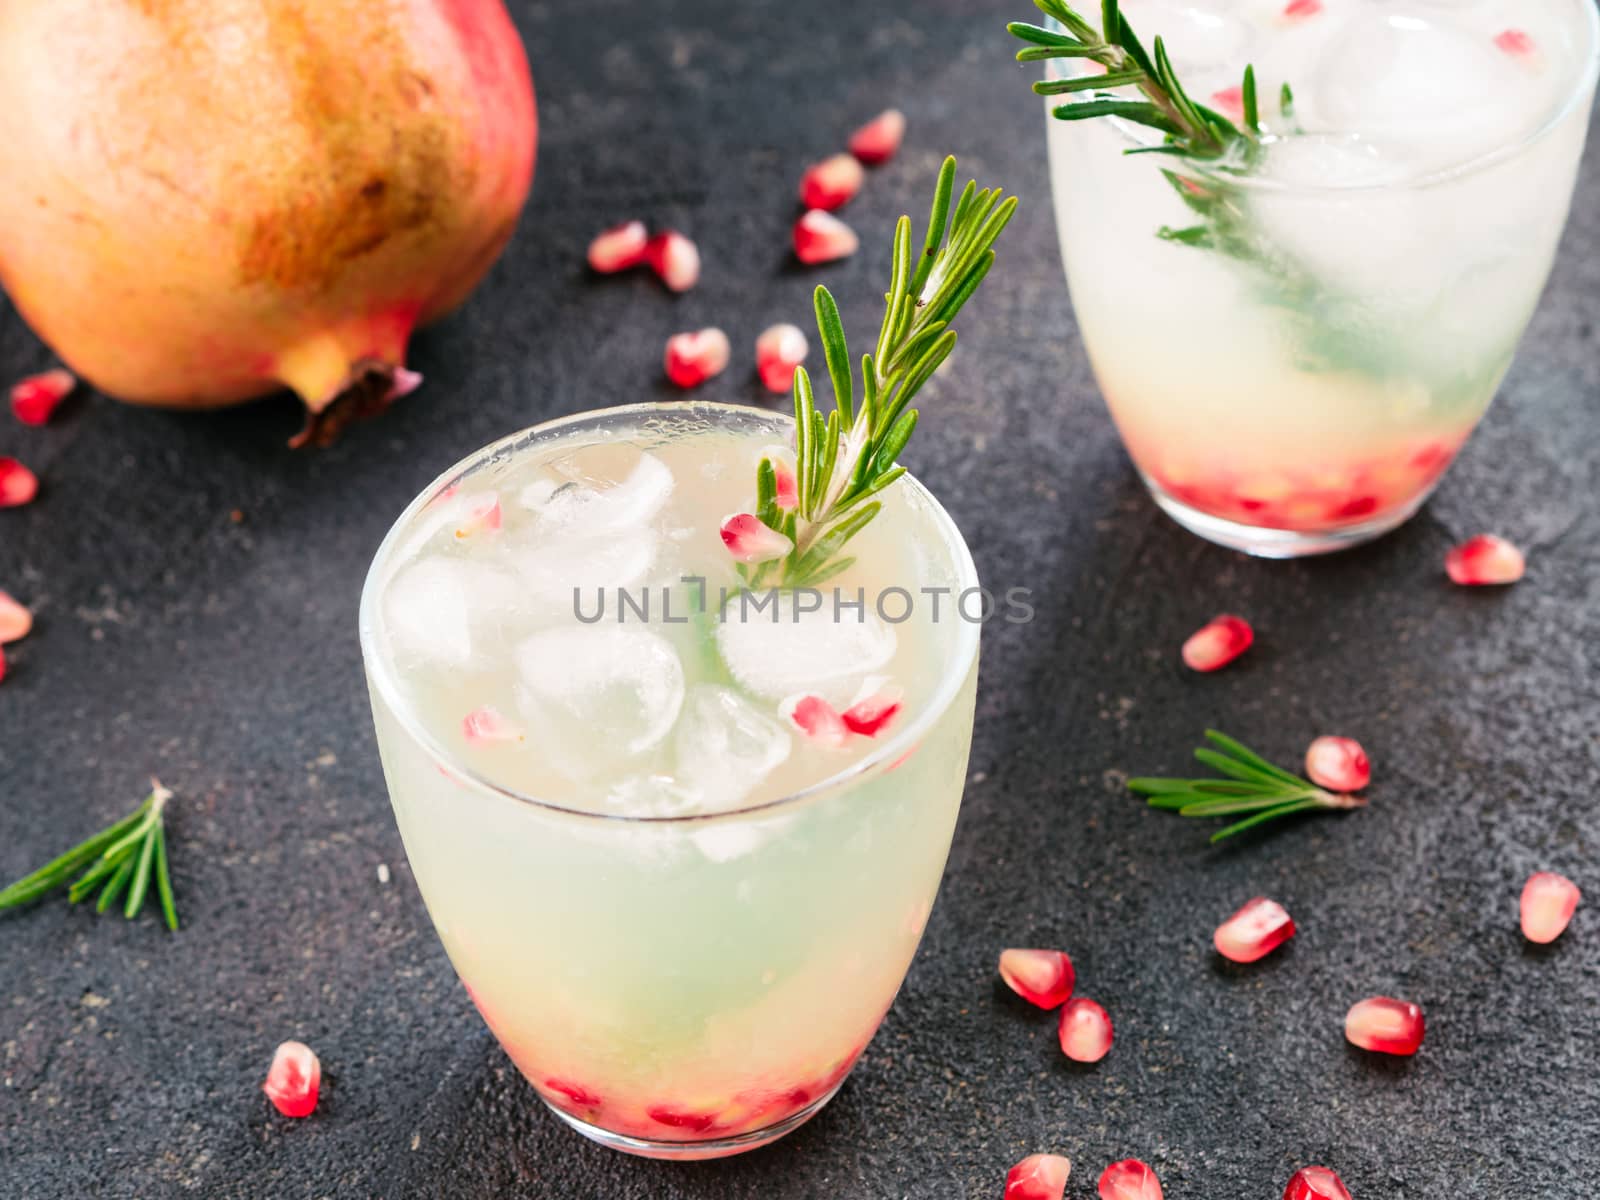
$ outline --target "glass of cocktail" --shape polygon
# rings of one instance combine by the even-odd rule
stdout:
[[[1418,509],[1470,435],[1497,390],[1545,283],[1570,202],[1596,83],[1596,15],[1593,0],[1413,0],[1127,0],[1121,19],[1137,26],[1149,59],[1151,37],[1162,34],[1165,75],[1180,77],[1195,123],[1221,116],[1239,133],[1187,154],[1189,115],[1169,116],[1170,87],[1150,101],[1135,57],[1115,46],[1098,57],[1061,44],[1051,60],[1049,150],[1058,229],[1076,317],[1104,397],[1131,457],[1160,507],[1200,536],[1255,554],[1279,558],[1333,550],[1379,536]],[[1241,72],[1253,63],[1248,121]],[[1086,102],[1111,119],[1084,120]],[[1054,35],[1080,40],[1059,22]]]

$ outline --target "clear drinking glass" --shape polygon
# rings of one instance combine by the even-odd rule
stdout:
[[[596,411],[542,425],[490,445],[447,471],[403,512],[376,554],[362,595],[361,636],[379,746],[395,814],[415,877],[451,962],[493,1033],[550,1108],[575,1129],[600,1143],[635,1154],[674,1159],[717,1158],[765,1144],[805,1122],[831,1098],[873,1035],[903,980],[936,896],[962,795],[974,713],[979,626],[964,620],[902,626],[901,640],[925,670],[926,692],[870,753],[775,800],[710,815],[636,816],[577,808],[520,790],[463,757],[386,635],[383,595],[437,504],[483,474],[614,442],[674,448],[678,487],[693,489],[697,447],[732,437],[756,446],[790,439],[790,420],[747,408],[679,402]],[[879,534],[909,548],[907,575],[886,581],[903,588],[976,588],[975,568],[959,532],[932,496],[907,475],[878,519]],[[565,738],[567,751],[598,763],[624,750],[599,734]]]
[[[1160,508],[1202,537],[1258,556],[1289,557],[1335,550],[1376,537],[1403,522],[1422,504],[1476,426],[1501,382],[1548,276],[1569,206],[1595,89],[1596,18],[1593,0],[1564,0],[1561,35],[1571,41],[1571,89],[1536,129],[1465,162],[1410,175],[1382,169],[1361,137],[1291,137],[1281,153],[1305,155],[1305,179],[1291,167],[1272,178],[1232,175],[1161,155],[1123,153],[1160,135],[1116,120],[1046,121],[1058,232],[1076,317],[1103,396],[1136,467]],[[1191,228],[1198,220],[1192,199],[1229,205],[1270,239],[1265,270],[1230,254],[1157,237],[1157,230]],[[1147,44],[1162,28],[1139,28]]]

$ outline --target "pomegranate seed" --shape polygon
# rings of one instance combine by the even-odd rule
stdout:
[[[899,687],[886,686],[874,689],[870,694],[858,699],[841,714],[843,722],[852,733],[872,738],[884,730],[895,718],[902,708],[903,692]]]
[[[418,372],[400,366],[393,369],[390,379],[390,387],[384,399],[384,403],[389,403],[402,398],[417,390],[423,382],[423,376]]]
[[[839,713],[822,697],[810,694],[787,697],[780,705],[780,713],[811,739],[825,746],[834,747],[842,746],[850,733]]]
[[[906,118],[898,109],[888,109],[859,128],[850,136],[847,145],[850,152],[862,163],[868,165],[879,165],[891,159],[899,149],[906,129]]]
[[[592,270],[602,274],[616,273],[644,264],[646,257],[646,249],[649,239],[644,222],[632,220],[607,229],[595,237],[588,246],[587,261]]]
[[[484,531],[496,531],[501,528],[503,519],[502,509],[497,494],[492,492],[471,498],[469,505],[463,515],[461,524],[455,529],[455,538],[465,539]]]
[[[469,713],[463,718],[462,727],[464,736],[469,743],[479,744],[523,740],[523,730],[492,706],[483,706]]]
[[[0,508],[15,507],[26,504],[33,500],[38,490],[38,481],[33,472],[14,458],[0,457]]]
[[[1211,98],[1213,106],[1224,115],[1237,122],[1241,122],[1244,117],[1243,92],[1241,87],[1236,85],[1216,91]]]
[[[670,230],[659,234],[649,240],[644,249],[645,260],[670,290],[680,293],[687,291],[697,283],[700,275],[701,261],[696,244],[683,234]]]
[[[1361,745],[1353,739],[1336,736],[1322,736],[1315,739],[1308,747],[1305,758],[1305,766],[1308,778],[1320,787],[1337,792],[1347,793],[1359,791],[1369,784],[1371,776],[1370,760]]]
[[[1550,944],[1566,929],[1581,899],[1580,890],[1571,880],[1557,873],[1539,871],[1528,879],[1521,895],[1520,906],[1521,931],[1529,941],[1539,944]],[[6,640],[0,631],[0,641]]]
[[[31,611],[4,591],[0,589],[0,645],[19,640],[31,631],[33,621]]]
[[[1521,58],[1532,58],[1536,53],[1536,45],[1531,36],[1521,29],[1509,28],[1494,36],[1493,42],[1496,47],[1511,56]]]
[[[764,385],[773,392],[785,393],[791,390],[796,368],[804,362],[809,348],[805,334],[796,326],[789,323],[779,323],[771,326],[760,335],[755,344],[757,370]]]
[[[1365,1050],[1396,1055],[1410,1055],[1415,1053],[1423,1041],[1425,1026],[1422,1010],[1415,1004],[1386,997],[1374,997],[1359,1002],[1348,1011],[1345,1024],[1346,1037],[1353,1044]]]
[[[1113,1038],[1112,1023],[1104,1008],[1090,999],[1078,997],[1068,1001],[1061,1011],[1058,1035],[1062,1051],[1068,1058],[1078,1062],[1091,1063],[1101,1060],[1110,1050]]]
[[[719,1114],[680,1110],[669,1106],[656,1106],[648,1109],[647,1114],[654,1122],[671,1127],[687,1129],[693,1132],[700,1133],[709,1130],[716,1122]]]
[[[310,1115],[315,1108],[319,1097],[321,1072],[320,1063],[316,1055],[309,1047],[297,1041],[286,1041],[277,1047],[263,1090],[276,1109],[284,1116],[298,1118]]]
[[[864,180],[862,164],[850,154],[837,154],[809,167],[803,175],[799,190],[800,201],[807,209],[833,210],[843,206],[858,193]]]
[[[13,386],[10,393],[11,407],[16,419],[24,424],[38,426],[46,424],[59,404],[76,386],[76,377],[65,369],[57,368],[25,378]]]
[[[1011,948],[1003,951],[999,960],[999,972],[1006,985],[1022,998],[1043,1009],[1053,1009],[1063,1004],[1071,997],[1075,984],[1075,970],[1068,954],[1057,950]]]
[[[1063,1156],[1051,1154],[1035,1154],[1023,1159],[1012,1167],[1007,1175],[1003,1200],[1062,1200],[1071,1170],[1070,1160]]]
[[[1238,963],[1250,963],[1261,959],[1295,935],[1296,929],[1292,919],[1285,909],[1275,901],[1264,897],[1256,897],[1248,901],[1214,932],[1214,946],[1223,957]]]
[[[727,366],[732,351],[725,332],[713,327],[697,331],[681,333],[667,339],[664,357],[664,365],[667,376],[675,385],[686,389],[695,387],[721,373]]]
[[[769,527],[752,514],[740,513],[725,518],[720,529],[722,541],[736,561],[751,564],[766,562],[785,556],[793,549],[793,542],[788,536]]]
[[[1323,11],[1323,5],[1322,0],[1291,0],[1283,10],[1283,15],[1292,20],[1298,20],[1315,16]]]
[[[1290,1180],[1284,1193],[1283,1200],[1352,1200],[1351,1195],[1335,1172],[1325,1167],[1313,1166],[1300,1169]]]
[[[1449,551],[1446,558],[1446,569],[1452,581],[1459,585],[1500,585],[1513,583],[1522,578],[1525,568],[1525,559],[1521,551],[1509,541],[1494,535],[1484,534],[1474,537]]]
[[[1161,1185],[1153,1170],[1147,1165],[1137,1159],[1128,1159],[1109,1165],[1102,1174],[1098,1183],[1098,1194],[1101,1200],[1163,1200],[1163,1193]]]
[[[853,255],[859,248],[859,238],[851,228],[829,213],[813,209],[798,219],[793,230],[794,253],[802,263],[813,265],[831,262]]]
[[[587,1108],[599,1107],[602,1103],[602,1098],[580,1085],[555,1078],[545,1079],[545,1087],[566,1097],[575,1105]]]
[[[787,447],[774,445],[765,448],[760,456],[772,462],[775,479],[775,501],[782,509],[794,509],[798,504],[798,490],[793,454]]]
[[[1253,629],[1244,619],[1230,614],[1223,614],[1218,616],[1187,639],[1182,648],[1182,658],[1186,665],[1195,671],[1208,672],[1218,670],[1243,654],[1253,643]]]

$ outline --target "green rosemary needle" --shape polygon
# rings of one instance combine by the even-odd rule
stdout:
[[[1216,842],[1281,817],[1318,810],[1348,810],[1366,806],[1364,797],[1328,792],[1274,764],[1236,740],[1214,730],[1207,730],[1204,737],[1215,746],[1203,746],[1195,750],[1195,757],[1227,778],[1191,779],[1140,777],[1127,780],[1130,791],[1146,796],[1151,807],[1175,811],[1185,817],[1219,817],[1247,813],[1251,815],[1213,834],[1210,840]]]
[[[96,913],[103,913],[127,891],[122,907],[125,918],[133,919],[140,913],[153,879],[164,920],[170,930],[178,930],[178,919],[173,896],[164,833],[164,811],[173,794],[154,779],[151,791],[137,810],[0,892],[0,911],[25,905],[65,885],[70,903],[77,903],[99,890]]]

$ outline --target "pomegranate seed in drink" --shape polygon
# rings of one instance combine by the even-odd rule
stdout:
[[[284,1116],[298,1118],[308,1116],[315,1108],[319,1098],[321,1070],[317,1055],[308,1047],[299,1041],[286,1041],[277,1047],[263,1090],[276,1109]]]
[[[814,209],[807,212],[798,219],[793,229],[793,243],[796,256],[801,262],[810,265],[822,264],[848,257],[859,249],[859,238],[851,228],[829,213]]]
[[[1371,777],[1370,760],[1361,745],[1353,739],[1336,736],[1323,736],[1315,739],[1306,751],[1305,765],[1308,778],[1320,787],[1333,791],[1346,793],[1359,791],[1367,786]]]
[[[497,709],[492,706],[485,705],[467,714],[462,723],[463,734],[468,742],[480,745],[497,742],[521,741],[525,736],[520,726],[509,720]]]
[[[1505,53],[1513,57],[1526,59],[1534,57],[1536,53],[1536,44],[1530,35],[1521,29],[1507,28],[1495,36],[1493,40],[1494,45]]]
[[[38,479],[32,471],[14,458],[0,456],[0,508],[15,507],[27,504],[35,498],[38,490]]]
[[[0,645],[19,640],[31,631],[33,620],[31,611],[4,591],[0,589]]]
[[[1351,1196],[1336,1173],[1326,1167],[1313,1166],[1300,1169],[1290,1180],[1281,1200],[1352,1200]]]
[[[1447,573],[1454,583],[1465,586],[1506,585],[1521,579],[1525,570],[1525,558],[1521,551],[1510,542],[1495,535],[1482,534],[1474,537],[1449,551],[1446,558]]]
[[[1373,997],[1359,1002],[1349,1010],[1345,1023],[1346,1038],[1355,1046],[1374,1052],[1405,1056],[1415,1054],[1424,1039],[1425,1025],[1421,1008],[1415,1004],[1387,997]]]
[[[906,118],[899,110],[890,108],[855,131],[848,140],[848,150],[862,163],[870,166],[879,165],[891,159],[899,149],[906,129]]]
[[[1062,1200],[1071,1170],[1070,1160],[1063,1156],[1051,1154],[1035,1154],[1023,1159],[1012,1167],[1007,1175],[1003,1200]]]
[[[841,714],[842,721],[851,732],[865,737],[875,737],[891,724],[902,708],[903,693],[900,688],[891,685],[874,689],[871,693],[857,700]]]
[[[644,249],[645,260],[667,287],[674,292],[681,293],[691,289],[698,281],[701,269],[701,260],[696,244],[683,234],[670,230],[659,234],[649,240]]]
[[[1291,20],[1301,20],[1317,15],[1323,11],[1323,5],[1322,0],[1290,0],[1283,11],[1283,15]]]
[[[1012,948],[1003,951],[999,960],[999,972],[1006,985],[1019,996],[1042,1009],[1050,1010],[1062,1005],[1071,997],[1075,984],[1075,970],[1068,954],[1058,950]]]
[[[1188,638],[1182,649],[1182,658],[1187,666],[1198,672],[1211,672],[1219,669],[1242,655],[1253,644],[1253,629],[1245,619],[1229,614],[1221,614]]]
[[[1528,940],[1537,944],[1550,944],[1566,929],[1581,899],[1580,889],[1568,877],[1552,872],[1538,872],[1527,880],[1520,899],[1520,920],[1522,932]],[[0,632],[0,641],[6,640]]]
[[[798,506],[798,486],[795,471],[794,452],[784,446],[774,445],[765,448],[760,456],[772,462],[774,471],[775,493],[774,498],[779,507],[785,509],[792,509]]]
[[[1078,997],[1069,1000],[1062,1009],[1058,1033],[1061,1050],[1068,1058],[1078,1062],[1091,1063],[1101,1060],[1110,1050],[1113,1039],[1112,1023],[1104,1008],[1090,999]]]
[[[1214,931],[1214,946],[1223,957],[1237,963],[1251,963],[1261,959],[1294,936],[1296,931],[1292,918],[1280,904],[1265,897],[1254,897]]]
[[[1212,106],[1236,123],[1242,121],[1244,116],[1243,95],[1242,87],[1235,85],[1217,91],[1211,96]]]
[[[786,393],[791,390],[796,369],[805,361],[809,347],[805,334],[796,326],[788,322],[771,325],[758,338],[755,345],[757,369],[764,386],[773,392]]]
[[[862,164],[852,154],[837,154],[809,167],[802,177],[799,192],[801,202],[807,209],[833,210],[843,206],[858,193],[864,180]]]
[[[1149,1166],[1136,1159],[1128,1159],[1109,1165],[1101,1175],[1097,1189],[1100,1200],[1163,1200],[1163,1191],[1157,1176]]]
[[[739,513],[727,517],[721,525],[720,534],[725,546],[736,561],[748,564],[756,564],[783,557],[793,549],[793,542],[787,535],[772,529],[752,513]]]
[[[822,697],[808,694],[786,698],[780,705],[780,712],[806,736],[825,746],[838,747],[844,744],[850,732],[840,714]]]
[[[10,393],[12,411],[18,421],[26,425],[41,426],[47,423],[57,407],[76,386],[76,377],[66,369],[56,368],[25,378],[13,386]]]
[[[556,1078],[545,1079],[545,1086],[563,1096],[574,1105],[584,1108],[595,1108],[602,1104],[602,1098],[580,1085]]]
[[[682,388],[693,388],[720,374],[727,366],[731,352],[729,340],[722,330],[713,327],[696,331],[677,334],[668,339],[664,355],[664,369],[671,382]]]
[[[587,259],[591,268],[598,273],[605,274],[615,273],[641,265],[646,261],[646,247],[649,240],[643,221],[633,220],[607,229],[593,239],[588,248]]]

